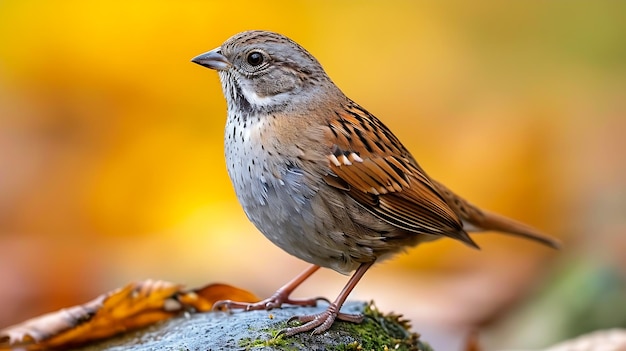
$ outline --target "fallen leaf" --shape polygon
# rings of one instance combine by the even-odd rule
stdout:
[[[222,300],[229,300],[245,302],[255,302],[259,300],[257,296],[245,290],[241,289],[226,284],[214,283],[206,286],[178,296],[178,300],[186,306],[194,307],[198,312],[210,311],[214,302]]]
[[[0,350],[40,350],[73,346],[95,340],[109,337],[128,330],[137,329],[169,318],[184,311],[191,312],[209,312],[214,302],[224,299],[255,302],[259,298],[247,291],[224,284],[212,284],[189,291],[184,291],[182,285],[161,281],[148,280],[129,284],[124,287],[99,296],[95,299],[82,305],[71,307],[37,317],[16,325],[0,330]]]

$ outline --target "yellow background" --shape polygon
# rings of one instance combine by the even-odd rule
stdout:
[[[555,258],[587,255],[623,270],[626,226],[626,46],[623,2],[525,1],[382,2],[280,1],[55,1],[5,0],[0,2],[0,302],[0,327],[50,310],[82,302],[135,279],[158,278],[195,286],[216,281],[228,282],[267,295],[307,265],[275,248],[250,225],[236,201],[225,170],[222,141],[226,107],[216,73],[188,62],[194,56],[218,46],[231,35],[247,29],[269,29],[288,35],[314,54],[345,93],[383,120],[399,136],[428,173],[477,204],[525,221],[567,241],[564,251],[557,253],[520,240],[491,234],[477,237],[481,253],[447,240],[427,245],[371,270],[352,298],[376,299],[382,308],[402,311],[413,319],[465,327],[485,323],[528,291],[549,279]],[[302,289],[301,295],[335,296],[347,278],[326,271]],[[466,303],[493,305],[493,313],[468,313]],[[503,301],[484,297],[500,289],[509,291]],[[431,298],[433,308],[412,308]]]

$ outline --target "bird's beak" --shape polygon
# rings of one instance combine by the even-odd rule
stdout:
[[[228,61],[226,57],[221,54],[221,48],[219,47],[210,51],[194,57],[191,61],[202,66],[220,71],[229,69],[232,64]]]

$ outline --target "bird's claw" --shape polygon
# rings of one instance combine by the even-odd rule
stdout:
[[[350,314],[338,312],[335,304],[331,304],[325,311],[318,314],[298,316],[291,317],[287,322],[288,324],[297,321],[305,324],[284,329],[279,332],[279,335],[291,336],[303,332],[311,331],[312,335],[320,334],[328,330],[336,319],[357,324],[362,322],[365,316],[361,314]]]
[[[315,307],[318,301],[324,301],[329,303],[329,300],[323,297],[319,297],[308,299],[292,299],[279,291],[270,297],[255,303],[243,302],[238,302],[230,300],[222,300],[215,302],[212,308],[213,311],[229,311],[233,309],[241,309],[245,311],[260,310],[269,310],[279,308],[284,304],[307,307]]]

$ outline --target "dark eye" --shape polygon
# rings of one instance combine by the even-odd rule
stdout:
[[[263,63],[264,59],[263,54],[262,54],[258,52],[254,51],[250,53],[249,53],[247,57],[247,62],[252,66],[257,66]]]

